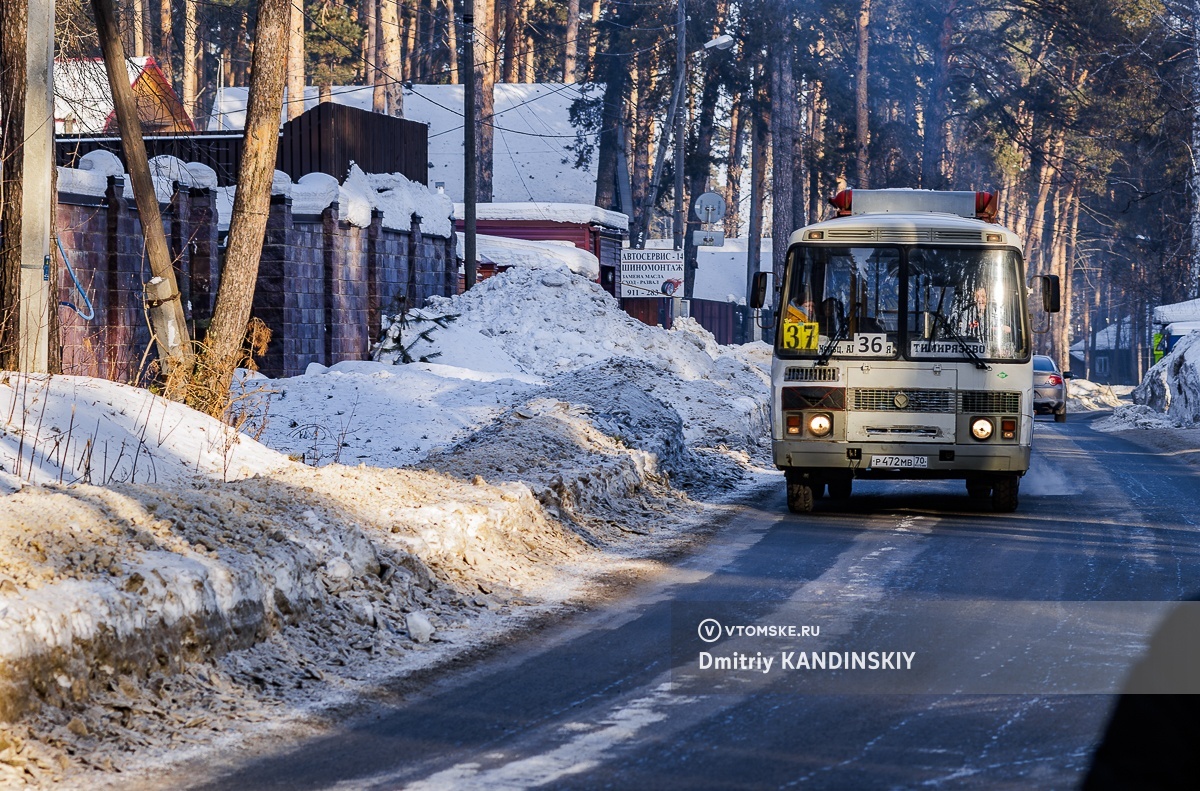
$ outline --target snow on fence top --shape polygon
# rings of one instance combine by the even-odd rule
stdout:
[[[293,198],[293,215],[319,214],[336,201],[340,218],[359,227],[369,227],[373,209],[381,212],[384,227],[408,231],[414,214],[420,217],[422,232],[447,239],[453,231],[451,216],[453,205],[447,196],[397,174],[366,174],[354,164],[344,182],[324,173],[310,173],[294,184],[287,174],[276,170],[272,182],[272,194]],[[186,163],[173,156],[158,156],[149,161],[156,197],[164,203],[170,200],[176,183],[188,187],[212,189],[217,193],[218,228],[228,230],[236,187],[218,188],[215,170],[200,163]],[[125,176],[121,160],[109,151],[98,150],[81,157],[79,169],[58,167],[58,189],[60,193],[100,197],[106,193],[109,176]],[[124,198],[134,197],[131,180],[125,177]]]

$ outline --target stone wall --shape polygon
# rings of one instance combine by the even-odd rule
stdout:
[[[367,359],[371,343],[379,337],[382,313],[396,311],[401,300],[418,308],[432,295],[450,295],[456,284],[457,264],[452,239],[423,235],[417,222],[404,231],[383,227],[378,212],[365,229],[340,220],[336,203],[319,215],[293,216],[290,198],[275,196],[272,200],[252,315],[264,320],[274,335],[259,368],[270,377],[300,375],[312,361],[328,366],[340,361]],[[124,196],[123,178],[113,177],[104,196],[59,194],[57,231],[67,257],[94,305],[95,317],[88,322],[67,307],[59,307],[63,372],[143,384],[150,376],[155,353],[145,318],[143,285],[151,276],[136,205]],[[221,258],[214,191],[176,187],[170,201],[162,206],[165,232],[173,255],[185,313],[193,339],[207,330],[215,305]],[[60,256],[56,255],[60,299],[86,309]]]

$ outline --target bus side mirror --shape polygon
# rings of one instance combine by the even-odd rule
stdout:
[[[758,272],[754,274],[751,288],[750,301],[750,307],[754,309],[760,309],[764,306],[766,299],[767,281],[768,273],[764,272]]]
[[[1048,313],[1058,313],[1061,309],[1061,294],[1059,277],[1055,275],[1038,276],[1043,281],[1042,286],[1042,300],[1043,310]]]

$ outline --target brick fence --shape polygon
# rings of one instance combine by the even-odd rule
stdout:
[[[312,361],[327,365],[341,361],[366,359],[380,331],[382,313],[395,311],[400,298],[419,308],[432,295],[451,295],[456,285],[457,265],[453,240],[424,235],[417,221],[403,231],[384,227],[377,212],[368,227],[360,228],[339,219],[336,203],[319,215],[293,215],[290,198],[275,196],[272,202],[252,314],[269,325],[274,335],[259,368],[271,377],[300,375]],[[59,193],[56,231],[72,265],[95,307],[95,317],[87,322],[65,306],[58,309],[63,373],[101,377],[124,382],[144,383],[154,352],[143,308],[144,284],[151,276],[136,205],[123,195],[123,178],[110,178],[104,196]],[[221,258],[214,191],[176,186],[170,201],[162,205],[163,220],[190,331],[194,338],[208,327],[215,302]],[[57,268],[59,299],[85,307],[60,259]]]

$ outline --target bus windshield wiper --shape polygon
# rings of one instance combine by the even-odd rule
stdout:
[[[940,322],[947,335],[957,342],[959,346],[967,355],[972,361],[977,369],[982,370],[989,370],[989,367],[963,337],[953,330],[949,322],[939,310],[932,312],[936,323]]]
[[[817,361],[817,366],[824,366],[828,365],[830,359],[839,342],[845,339],[846,331],[849,326],[849,320],[843,320],[837,332],[822,351]]]

